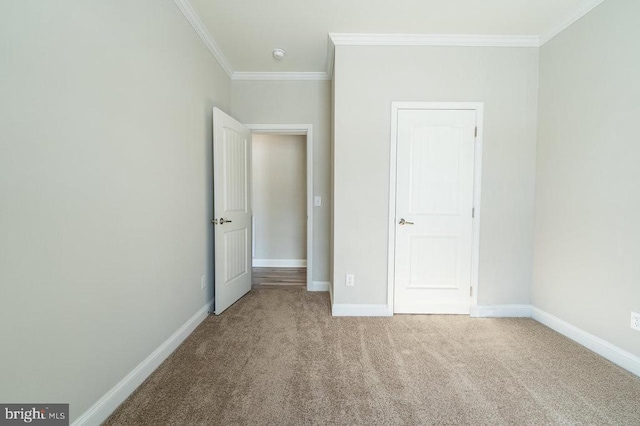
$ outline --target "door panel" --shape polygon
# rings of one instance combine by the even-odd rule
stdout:
[[[228,284],[233,280],[248,273],[246,257],[247,247],[247,229],[240,229],[238,230],[223,232],[224,243],[225,263],[226,268],[225,275],[225,283]]]
[[[249,144],[247,143],[245,135],[239,133],[236,129],[228,127],[223,127],[224,153],[224,177],[225,181],[224,190],[224,213],[237,212],[243,212],[247,211],[247,192],[248,188],[247,181],[247,163],[244,161]]]
[[[412,235],[410,238],[410,279],[408,285],[408,289],[453,289],[457,288],[457,267],[458,239],[454,237],[433,235]]]
[[[476,118],[475,110],[398,110],[396,202],[396,245],[394,303],[394,313],[468,313],[470,304],[473,182],[473,164]]]
[[[214,147],[213,151],[214,221],[215,308],[214,312],[217,316],[234,303],[251,289],[251,232],[252,217],[251,205],[250,182],[251,134],[247,128],[218,109],[214,107]]]
[[[410,199],[409,214],[458,214],[458,199],[457,195],[459,174],[459,137],[455,128],[435,127],[416,127],[412,129],[410,145],[409,195]]]

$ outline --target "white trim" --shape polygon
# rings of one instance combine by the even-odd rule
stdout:
[[[395,222],[396,212],[396,190],[397,168],[397,127],[398,105],[392,102],[391,109],[390,154],[389,194],[388,234],[388,252],[387,303],[393,313],[394,311],[395,269],[395,256],[396,226]]]
[[[307,135],[312,126],[311,124],[298,125],[294,124],[245,124],[253,133],[258,134],[276,134],[299,135]]]
[[[252,267],[260,267],[283,268],[292,268],[307,267],[307,259],[258,259],[254,258],[252,261]]]
[[[308,289],[308,291],[317,292],[325,292],[330,291],[330,282],[320,281],[313,281],[311,286]]]
[[[474,216],[472,222],[472,242],[471,265],[471,287],[472,291],[471,302],[471,308],[478,305],[479,285],[479,268],[480,260],[479,260],[480,246],[481,200],[483,152],[484,126],[484,103],[478,103],[476,110],[476,123],[478,131],[476,138],[474,154],[474,175],[473,200]]]
[[[213,298],[197,312],[163,343],[104,395],[92,406],[73,422],[72,426],[91,425],[99,425],[104,421],[117,409],[119,405],[127,399],[160,365],[195,329],[209,314],[209,311],[213,309]]]
[[[394,308],[395,264],[395,243],[396,223],[395,225],[397,158],[397,121],[398,111],[402,109],[451,110],[476,110],[476,123],[478,130],[475,144],[474,161],[473,202],[475,213],[472,223],[471,281],[472,295],[470,302],[471,312],[478,303],[479,281],[479,259],[482,171],[482,154],[484,119],[484,102],[392,102],[391,108],[390,159],[389,191],[388,242],[388,271],[387,284],[388,290],[387,303],[392,313]]]
[[[174,2],[179,9],[183,14],[203,42],[213,55],[221,67],[230,78],[233,78],[234,73],[233,69],[220,48],[214,39],[200,19],[197,13],[188,0],[174,0]]]
[[[640,357],[634,355],[606,341],[583,330],[563,320],[533,306],[532,313],[533,319],[565,336],[634,374],[640,377]]]
[[[318,81],[331,80],[331,76],[324,72],[235,72],[232,77],[232,80],[237,81],[251,81],[255,80],[268,81]]]
[[[211,52],[230,79],[240,81],[252,80],[271,81],[282,80],[286,81],[305,80],[323,81],[332,80],[335,56],[335,46],[339,45],[362,46],[390,46],[493,47],[526,47],[539,48],[606,0],[582,0],[569,14],[541,35],[476,35],[454,34],[384,34],[362,33],[328,33],[326,72],[235,72],[215,40],[209,32],[188,0],[174,0],[174,2],[207,47]]]
[[[333,294],[333,286],[331,282],[329,282],[329,286],[328,290],[330,299],[330,305],[333,306],[333,299],[334,301]]]
[[[603,0],[583,0],[574,7],[568,16],[554,24],[553,26],[540,36],[539,46],[542,46],[587,14],[602,3],[605,1]]]
[[[480,306],[476,305],[471,307],[470,316],[476,318],[527,318],[532,316],[532,309],[531,305],[513,304],[515,305],[490,305]]]
[[[346,316],[369,317],[387,317],[393,315],[388,305],[379,305],[357,304],[332,304],[332,316]]]
[[[329,36],[334,45],[339,46],[456,46],[479,47],[539,47],[539,37],[528,35],[473,35],[451,34],[378,34],[356,33],[330,33]]]
[[[314,195],[313,164],[313,154],[314,150],[313,137],[313,124],[244,124],[253,133],[302,135],[306,135],[306,152],[307,162],[306,166],[307,180],[307,274],[307,290],[312,292],[313,282],[313,245],[314,209],[323,207],[314,207],[313,201]]]
[[[251,221],[251,225],[252,227],[251,231],[252,247],[251,251],[252,255],[252,263],[254,258],[255,260],[256,246],[256,241],[255,237],[256,233],[256,224],[255,217],[252,213]],[[252,209],[253,207],[253,202],[252,204]],[[252,265],[253,267],[253,262]]]
[[[335,45],[329,34],[327,44],[327,58],[326,62],[327,64],[326,73],[331,79],[333,78],[335,59]]]

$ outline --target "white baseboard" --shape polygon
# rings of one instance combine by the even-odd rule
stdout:
[[[330,284],[329,282],[319,281],[313,281],[307,290],[309,291],[318,292],[325,292],[330,291]]]
[[[640,357],[630,353],[565,321],[531,305],[495,305],[491,306],[472,306],[470,316],[479,318],[496,317],[530,317],[548,327],[603,357],[638,376],[640,376]]]
[[[275,268],[280,267],[284,268],[303,267],[307,266],[307,259],[252,259],[252,267],[273,267]]]
[[[532,309],[531,305],[523,305],[516,304],[512,305],[498,305],[476,306],[470,306],[470,316],[478,318],[496,318],[519,317],[532,317]]]
[[[111,389],[77,419],[73,422],[72,426],[99,425],[107,419],[143,382],[193,331],[208,315],[208,312],[213,309],[213,298],[173,334]]]
[[[72,426],[99,425],[110,416],[120,404],[137,389],[141,383],[180,345],[207,316],[212,307],[213,300],[211,300],[153,352],[92,406],[73,422]],[[636,375],[640,377],[640,358],[563,320],[530,305],[495,305],[471,307],[471,317],[531,317],[535,320],[567,337]],[[325,289],[312,291],[329,291],[332,303],[332,316],[339,316],[384,317],[393,315],[392,309],[387,305],[341,304],[333,304],[333,296],[330,284],[326,282],[314,282],[318,287]]]
[[[393,316],[393,312],[388,305],[352,304],[332,304],[332,316],[348,316],[371,317],[380,317]]]
[[[623,368],[640,377],[640,357],[634,355],[606,341],[583,330],[563,320],[537,308],[532,307],[532,318],[546,326],[569,338]]]

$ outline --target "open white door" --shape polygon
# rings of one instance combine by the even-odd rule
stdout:
[[[213,148],[214,230],[215,302],[214,313],[218,315],[251,290],[252,281],[251,266],[251,255],[252,225],[250,164],[251,154],[251,133],[247,128],[217,108],[213,108]]]

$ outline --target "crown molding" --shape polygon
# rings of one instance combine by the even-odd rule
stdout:
[[[378,34],[356,33],[330,33],[328,37],[327,48],[326,72],[234,72],[233,68],[212,36],[204,25],[188,0],[173,0],[198,35],[213,55],[230,79],[238,81],[316,81],[331,80],[333,76],[335,56],[335,46],[429,46],[452,47],[526,47],[539,48],[605,1],[606,0],[582,0],[571,12],[568,16],[558,22],[546,32],[540,36],[532,35],[472,35],[450,34]]]
[[[329,36],[334,45],[339,46],[450,46],[473,47],[539,47],[539,36],[517,35],[513,36],[491,35],[470,35],[448,34],[370,34],[348,33],[330,33]]]
[[[233,69],[220,48],[212,36],[208,31],[196,12],[188,0],[173,0],[176,5],[186,18],[195,31],[213,55],[219,64],[228,76],[232,79],[234,73]]]
[[[570,13],[568,16],[558,22],[540,37],[540,46],[542,46],[590,12],[606,0],[582,0]]]
[[[331,80],[331,76],[325,72],[235,72],[231,80],[238,81],[305,81],[316,81]]]

